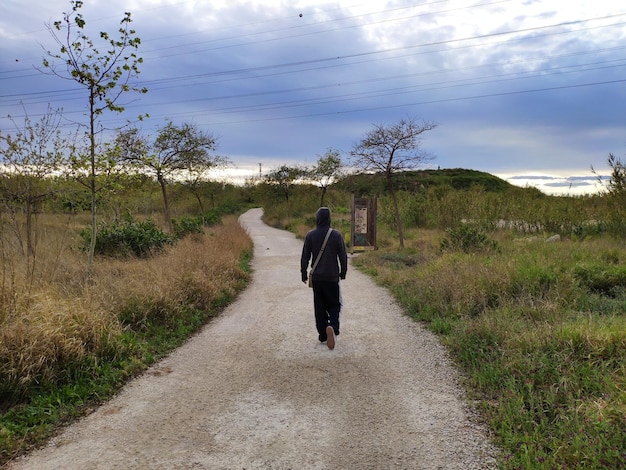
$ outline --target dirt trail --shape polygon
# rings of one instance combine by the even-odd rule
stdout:
[[[404,316],[385,290],[352,268],[341,285],[344,303],[341,332],[333,352],[317,341],[312,308],[312,292],[300,281],[299,260],[302,243],[290,233],[265,226],[261,221],[261,209],[253,209],[240,218],[255,242],[254,279],[237,301],[186,344],[125,387],[117,397],[66,430],[47,447],[11,464],[10,469],[255,469],[475,469],[496,468],[493,450],[483,428],[477,424],[458,385],[458,376],[435,337]]]

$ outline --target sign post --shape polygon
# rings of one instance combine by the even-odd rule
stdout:
[[[351,225],[351,253],[358,251],[374,250],[377,249],[376,240],[377,198],[355,198],[353,193],[352,198]]]

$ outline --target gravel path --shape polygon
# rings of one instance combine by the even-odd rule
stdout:
[[[404,315],[383,288],[377,287],[369,278],[351,268],[341,285],[344,304],[341,332],[334,351],[317,341],[313,315],[311,290],[300,281],[299,264],[302,243],[293,234],[268,227],[261,222],[261,209],[252,209],[239,219],[253,238],[255,249],[253,281],[232,305],[191,340],[131,383],[115,398],[63,432],[46,447],[10,464],[11,469],[267,469],[477,469],[496,468],[494,452],[486,433],[467,406],[456,372],[436,338]]]

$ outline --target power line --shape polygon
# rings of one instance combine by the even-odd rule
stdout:
[[[601,20],[611,19],[626,15],[626,13],[617,13],[598,17],[527,28],[485,34],[473,36],[399,47],[359,53],[279,64],[273,64],[253,67],[245,69],[221,71],[212,73],[221,75],[225,74],[242,73],[257,71],[281,67],[290,67],[323,62],[341,60],[375,54],[382,54],[407,49],[412,49],[438,45],[446,45],[452,43],[521,33],[525,33],[559,27],[570,26]],[[349,26],[349,28],[361,27],[391,21],[398,21],[404,19],[480,7],[510,1],[512,0],[496,0],[489,2],[437,12],[424,13],[402,18],[396,18],[374,22]],[[203,50],[201,52],[213,51],[221,49],[238,47],[252,44],[257,45],[263,42],[269,42],[311,35],[319,35],[320,30],[299,35],[273,38],[245,43],[231,44]],[[166,58],[200,52],[197,50],[167,55],[160,55],[152,59],[144,57],[144,61]],[[172,48],[179,48],[188,46],[183,44],[169,47],[145,51],[147,53],[160,51]],[[38,74],[22,75],[15,78],[24,78]],[[608,26],[621,26],[625,22],[612,24]],[[223,40],[223,37],[215,40],[205,41],[201,43]],[[429,4],[439,3],[446,0],[440,0]],[[233,36],[233,38],[248,36],[246,35]],[[18,69],[23,72],[30,69]],[[249,34],[266,34],[264,32]],[[7,79],[0,76],[0,80]],[[380,13],[393,10],[384,10]],[[606,27],[607,25],[595,27]],[[11,72],[0,72],[0,74]]]
[[[261,35],[291,29],[299,29],[306,27],[327,23],[377,14],[382,14],[394,11],[446,2],[450,0],[436,0],[432,2],[418,5],[413,5],[374,12],[360,15],[348,16],[327,20],[304,24],[300,23],[298,25],[289,27],[258,31],[227,37],[223,37],[201,42],[200,43],[219,41],[230,39],[236,39],[246,37],[253,35]],[[232,31],[233,29],[244,28],[261,24],[282,22],[287,19],[293,19],[293,17],[272,18],[267,20],[259,21],[231,26],[226,26],[209,30],[202,30],[167,36],[162,36],[141,41],[144,43],[154,42],[193,35],[203,34],[209,31],[213,33],[221,31]],[[192,43],[190,44],[179,44],[175,46],[150,50],[143,52],[158,52],[167,49],[184,47],[199,43]],[[149,11],[182,4],[186,2],[178,2],[147,9],[139,9],[138,11]],[[5,71],[0,70],[0,77],[4,74],[19,72],[33,71],[31,68],[22,68],[18,69]],[[344,10],[352,7],[340,7],[331,9],[321,10],[320,13],[326,13],[331,11]],[[96,23],[106,19],[117,19],[113,16],[109,16],[96,19],[90,22]],[[45,31],[45,29],[21,33],[16,35],[30,35],[37,32]],[[510,0],[495,0],[498,1],[512,1]],[[366,4],[354,5],[361,6]]]
[[[269,70],[318,64],[393,52],[406,49],[424,48],[432,46],[440,46],[449,44],[514,34],[541,30],[575,24],[579,24],[626,15],[626,13],[621,13],[572,22],[562,23],[487,34],[432,42],[375,51],[369,51],[339,56],[267,65],[190,75],[165,79],[142,81],[137,82],[141,86],[148,86],[152,83],[162,83],[168,81],[185,81],[197,78],[247,74]],[[49,94],[55,92],[30,92],[26,93],[0,96],[0,98]],[[593,29],[625,25],[626,21],[609,25],[595,26],[583,29],[587,31]],[[564,32],[560,31],[524,39],[536,39],[547,36],[572,33],[571,31]],[[485,44],[465,46],[466,47],[481,47]],[[60,93],[71,91],[71,89],[59,90]],[[312,69],[296,70],[296,72],[306,71]],[[255,76],[245,78],[259,78]]]
[[[413,51],[417,49],[425,49],[419,54],[430,54],[453,50],[485,47],[518,41],[527,41],[562,34],[577,34],[594,29],[622,26],[626,22],[590,26],[573,30],[572,26],[580,26],[596,21],[613,19],[626,15],[626,13],[614,14],[572,21],[465,37],[370,51],[298,61],[270,64],[176,77],[143,81],[138,81],[142,85],[165,85],[155,89],[165,89],[175,87],[174,83],[183,83],[185,87],[262,78],[286,74],[296,74],[333,67],[352,67],[357,64],[390,60],[406,57],[416,57],[413,53],[404,55],[388,56],[398,51]],[[480,68],[499,67],[534,60],[546,60],[578,55],[570,53],[559,56],[503,62],[465,67],[442,69],[419,73],[364,79],[340,83],[344,87],[360,84],[400,79],[423,74],[440,74]],[[318,90],[339,86],[336,84],[320,84],[280,90],[267,90],[227,95],[223,94],[212,98],[198,96],[193,99],[194,102],[258,97],[269,95]],[[7,99],[12,100],[3,107],[16,105],[15,99],[30,100],[28,104],[37,104],[43,101],[34,101],[45,97],[56,98],[69,98],[80,94],[84,90],[67,88],[63,90],[33,92],[1,96],[0,101]],[[299,106],[318,104],[386,96],[384,93],[401,93],[400,88],[383,90],[373,90],[357,93],[347,93],[334,97],[300,100]],[[290,108],[297,105],[293,102],[279,102],[249,107],[229,107],[221,110],[247,109],[251,111],[258,111]],[[396,18],[369,23],[348,26],[331,30],[309,32],[302,34],[269,39],[266,41],[275,41],[330,32],[346,28],[361,27],[382,22],[402,20]],[[419,86],[432,86],[434,90],[452,87],[442,80],[431,84]],[[499,0],[456,9],[465,9],[505,2],[510,0]],[[524,37],[512,37],[501,41],[483,42],[487,39],[520,35]],[[573,88],[568,86],[519,92],[524,93],[549,90]],[[498,75],[492,75],[482,78],[492,83],[498,82]],[[596,52],[621,50],[624,46],[611,48],[598,49]],[[481,95],[477,97],[503,96],[516,93],[515,91],[503,94]],[[604,85],[617,82],[605,81],[580,86]],[[222,49],[245,45],[253,43],[223,46],[209,50]],[[175,102],[151,104],[151,106],[162,106],[182,102],[178,100]],[[401,18],[413,18],[418,16],[443,13],[439,11]],[[264,34],[263,30],[257,33],[243,34],[235,37],[247,37],[252,34]],[[272,30],[270,32],[299,28],[299,26]],[[370,13],[347,18],[355,18],[375,14]],[[596,71],[601,69],[591,67],[584,71]],[[458,101],[458,98],[434,102]],[[387,107],[373,107],[366,110],[383,109]],[[213,80],[197,83],[191,83],[196,80]],[[468,43],[462,46],[450,47],[450,45]],[[14,77],[0,77],[0,80],[8,80]],[[509,80],[530,78],[520,76]],[[443,3],[443,0],[439,0],[428,4]],[[182,55],[190,52],[183,52],[175,55]],[[476,77],[467,81],[473,80],[476,85]],[[326,21],[338,21],[346,18]],[[187,47],[187,44],[175,47]],[[441,49],[432,50],[433,46]],[[470,43],[480,41],[477,45]],[[405,87],[406,90],[416,87]],[[559,31],[549,31],[556,28]],[[571,73],[572,71],[559,73]],[[27,75],[37,76],[41,74]],[[243,122],[255,122],[252,120]]]
[[[243,93],[232,95],[223,95],[212,97],[196,97],[185,101],[188,102],[219,101],[266,96],[335,88],[345,88],[355,85],[380,82],[471,70],[486,69],[514,65],[534,61],[540,62],[559,58],[577,56],[585,54],[597,54],[607,49],[582,51],[554,56],[535,57],[531,59],[519,60],[439,70],[356,80],[337,83],[255,92]],[[608,68],[620,67],[624,64],[612,65],[606,65],[622,62],[626,59],[614,59],[606,61],[600,61],[571,65],[567,65],[537,69],[531,73],[526,71],[501,74],[493,74],[449,81],[440,81],[405,87],[401,89],[412,90],[428,88],[434,90],[448,87],[450,83],[494,83],[506,80],[517,80],[533,78],[539,76],[570,73],[585,71],[596,71]],[[338,95],[334,100],[346,100],[353,96],[379,96],[380,90]],[[184,103],[185,99],[167,102],[153,103],[153,106],[164,106]],[[250,108],[262,109],[266,106],[271,106],[269,109],[280,108],[280,102],[260,105],[255,105]],[[302,103],[315,103],[327,98],[311,99],[296,100]],[[84,91],[81,89],[72,91],[74,95],[79,94]],[[30,101],[29,104],[46,103],[46,101]],[[620,50],[626,47],[608,48],[608,50]],[[211,109],[215,112],[232,108]],[[283,102],[289,106],[293,101]],[[398,90],[397,87],[386,91]],[[246,107],[233,107],[237,109]],[[126,108],[131,109],[132,105]]]
[[[506,92],[494,93],[452,98],[445,98],[434,100],[380,106],[340,111],[315,113],[296,115],[277,117],[272,117],[225,122],[214,122],[210,125],[219,125],[236,124],[254,122],[275,121],[324,116],[348,114],[379,110],[388,109],[454,102],[506,96],[570,89],[616,84],[626,83],[626,79],[608,81],[558,86]]]
[[[595,62],[595,67],[583,69],[565,71],[558,69],[540,69],[531,74],[520,76],[516,73],[461,79],[410,86],[345,94],[330,97],[310,98],[278,102],[215,108],[208,111],[201,111],[194,113],[184,112],[185,117],[194,115],[205,116],[228,114],[238,112],[256,112],[272,110],[278,110],[290,108],[333,103],[366,99],[419,92],[430,91],[478,85],[502,83],[533,78],[538,76],[561,75],[568,73],[576,73],[605,70],[613,68],[626,66],[626,59],[614,61]],[[213,100],[210,98],[199,100],[187,100],[195,102]],[[161,104],[166,105],[174,104],[170,102]],[[169,117],[177,116],[170,113]],[[582,67],[579,65],[569,67]],[[599,64],[605,64],[598,68]],[[182,104],[179,100],[176,104]],[[613,62],[624,62],[617,64]]]
[[[315,35],[349,29],[361,28],[365,26],[379,25],[380,24],[436,15],[508,2],[513,0],[495,0],[488,2],[433,12],[429,12],[412,15],[399,18],[392,18],[374,21],[367,23],[362,23],[324,30],[319,30],[287,36],[276,37],[263,40],[257,40],[249,42],[225,45],[209,49],[202,49],[203,52],[210,50],[216,50],[244,46],[254,44],[277,41]],[[176,45],[158,49],[145,51],[148,53],[156,51],[160,52],[169,49],[176,49],[191,46],[223,41],[230,39],[239,39],[245,37],[263,35],[270,33],[290,30],[295,29],[302,29],[303,25],[298,25],[266,31],[255,32],[227,37],[222,37],[193,43]],[[308,24],[305,26],[317,25],[374,15],[415,7],[411,6],[347,17],[329,20]],[[169,57],[199,52],[195,49],[194,51],[182,52],[177,54],[165,55],[160,54],[157,58]],[[446,2],[450,0],[439,0],[419,6],[429,5]]]

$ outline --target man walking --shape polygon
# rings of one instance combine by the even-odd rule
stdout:
[[[334,349],[336,336],[340,334],[340,320],[341,300],[339,284],[340,279],[345,279],[347,270],[347,253],[343,237],[341,233],[331,228],[331,213],[328,207],[320,207],[316,214],[316,228],[308,232],[305,238],[301,259],[301,275],[303,283],[307,283],[309,262],[312,261],[312,271],[311,278],[313,291],[315,320],[319,341],[326,342],[329,349]]]

